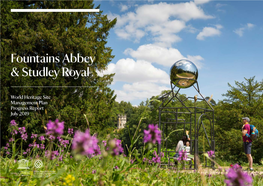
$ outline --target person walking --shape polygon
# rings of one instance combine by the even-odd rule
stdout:
[[[249,136],[250,132],[250,123],[249,125],[250,119],[248,117],[244,117],[243,119],[242,117],[243,123],[242,130],[242,134],[244,146],[244,151],[248,159],[249,167],[250,170],[253,171],[253,159],[251,155],[252,141],[248,136]]]

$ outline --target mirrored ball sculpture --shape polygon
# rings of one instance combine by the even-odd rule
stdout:
[[[196,83],[198,76],[198,70],[194,63],[188,60],[184,59],[178,61],[173,64],[170,70],[170,77],[171,83],[180,88],[187,88],[191,87],[194,83]]]

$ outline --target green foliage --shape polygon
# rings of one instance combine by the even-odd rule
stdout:
[[[8,132],[7,127],[11,119],[15,119],[20,126],[25,126],[29,133],[44,133],[44,126],[48,121],[57,119],[65,121],[65,129],[71,128],[83,130],[89,127],[93,133],[97,132],[100,139],[109,136],[120,136],[125,150],[134,150],[138,156],[142,156],[144,146],[143,141],[144,131],[149,124],[159,124],[159,113],[158,109],[162,101],[156,99],[170,90],[163,91],[160,95],[152,96],[151,101],[142,102],[137,108],[124,101],[116,103],[114,92],[107,86],[113,81],[113,74],[100,77],[97,72],[105,69],[108,63],[113,59],[112,50],[106,46],[109,31],[116,23],[116,19],[110,21],[102,12],[98,13],[11,13],[9,9],[42,8],[62,8],[73,9],[77,8],[88,9],[95,8],[92,1],[2,1],[1,5],[1,127],[2,143],[8,139]],[[216,104],[215,100],[210,100],[215,110],[215,135],[216,153],[221,160],[247,162],[243,150],[241,133],[242,117],[247,116],[251,119],[250,123],[256,126],[260,133],[259,138],[253,142],[252,153],[255,163],[259,163],[262,158],[263,137],[260,135],[263,131],[263,81],[258,82],[253,78],[245,78],[245,82],[235,82],[235,86],[228,84],[230,88],[224,96],[228,98]],[[20,56],[30,56],[41,55],[58,56],[62,58],[67,54],[81,54],[81,56],[95,56],[94,64],[78,64],[74,63],[66,64],[68,68],[77,69],[84,69],[89,66],[91,75],[87,78],[81,77],[77,79],[63,77],[59,76],[56,80],[49,78],[25,77],[14,78],[10,74],[14,65],[20,70],[24,67],[35,69],[40,69],[45,66],[51,69],[61,69],[63,65],[51,63],[42,64],[32,63],[11,63],[11,56],[15,53]],[[46,95],[51,97],[49,104],[45,106],[45,110],[30,113],[30,115],[16,118],[10,118],[10,95]],[[184,127],[180,126],[167,125],[167,127],[161,126],[162,136],[166,143],[168,149],[174,149],[176,145],[186,130],[190,130],[190,126],[186,125],[183,131],[170,132]],[[209,108],[206,103],[189,99],[183,94],[177,94],[187,107],[196,107]],[[118,114],[126,114],[128,120],[125,128],[116,132],[116,126]],[[182,107],[181,102],[169,95],[163,104],[167,107]],[[199,151],[206,151],[208,147],[205,142],[206,136],[200,124],[201,128],[199,135]],[[14,88],[10,86],[79,86],[79,88]],[[174,117],[174,113],[164,113],[161,117],[162,121],[169,121]],[[110,176],[114,180],[123,181],[123,175],[119,177],[116,172]],[[209,119],[205,117],[204,122],[207,132],[211,130]],[[19,142],[18,147],[12,146],[15,153],[26,145]],[[185,114],[179,114],[179,119],[187,118]],[[133,170],[135,177],[131,176],[130,180],[136,178],[138,172]],[[147,185],[153,182],[147,182],[147,178],[141,178]],[[91,176],[86,180],[96,179]],[[183,107],[177,111],[185,111]],[[211,132],[206,134],[211,138]],[[13,180],[16,184],[20,180]],[[196,114],[198,119],[200,114]]]
[[[30,163],[30,169],[22,171],[17,168],[17,163],[15,163],[10,159],[1,159],[1,176],[0,181],[1,185],[28,185],[32,186],[37,185],[99,185],[103,184],[106,185],[134,185],[139,186],[156,185],[172,185],[181,186],[209,185],[213,186],[220,185],[224,185],[225,175],[217,171],[213,174],[209,174],[190,171],[175,171],[171,169],[159,168],[156,166],[145,166],[141,164],[129,163],[126,158],[120,156],[117,159],[112,157],[108,159],[106,166],[103,171],[100,167],[102,161],[98,158],[86,158],[80,161],[77,161],[69,158],[65,159],[64,163],[59,162],[52,168],[48,169],[42,168],[37,170],[33,168],[33,164]],[[253,181],[253,186],[263,185],[263,180],[262,175],[258,174],[254,174]],[[6,167],[10,168],[10,172],[5,172]],[[44,162],[48,167],[51,162]],[[34,162],[33,158],[30,162]]]
[[[225,160],[236,162],[247,162],[247,159],[244,153],[241,129],[243,125],[242,121],[242,117],[248,116],[251,120],[250,123],[256,126],[259,131],[263,130],[263,89],[263,81],[259,82],[255,81],[255,77],[249,79],[245,78],[246,82],[235,82],[236,87],[229,85],[231,89],[225,95],[229,99],[222,101],[220,101],[215,108],[215,115],[216,121],[215,130],[216,148],[219,153],[219,157]],[[258,163],[262,157],[262,151],[263,139],[260,135],[259,138],[253,142],[252,149],[252,155],[254,163]]]
[[[243,83],[236,82],[237,86],[242,88],[236,88],[232,86],[230,91],[225,95],[230,99],[215,103],[213,100],[213,105],[215,112],[215,140],[217,157],[225,161],[226,160],[230,162],[247,162],[247,159],[243,151],[243,145],[241,132],[242,122],[242,117],[246,116],[250,117],[251,121],[250,123],[256,126],[259,132],[263,131],[263,120],[262,115],[263,111],[262,94],[262,86],[263,82],[258,83],[254,78],[246,79],[247,83],[241,82]],[[131,144],[129,135],[136,131],[135,130],[139,122],[140,114],[143,110],[143,105],[141,104],[138,108],[134,107],[127,123],[127,127],[121,131],[121,138],[124,144],[128,146]],[[149,103],[147,110],[148,117],[143,120],[140,126],[141,133],[139,133],[143,138],[143,130],[147,128],[147,125],[151,123],[158,124],[159,122],[158,113],[158,109],[161,103],[161,102],[155,100],[160,96],[154,96],[150,99],[156,99]],[[162,128],[162,133],[163,139],[167,138],[167,149],[175,149],[177,143],[185,131],[177,131],[171,134],[171,131],[178,129],[182,129],[182,127],[175,128],[174,126],[168,125],[167,128]],[[252,155],[255,163],[259,163],[262,158],[262,151],[263,139],[260,134],[258,139],[253,142],[252,151]],[[208,144],[206,139],[206,135],[203,129],[202,125],[200,125],[199,138],[199,152],[205,152],[209,150]],[[194,106],[204,108],[208,108],[207,103],[186,99],[185,95],[178,94],[179,98],[186,101],[183,103],[190,108]],[[202,119],[205,126],[208,137],[210,139],[212,134],[210,132],[211,128],[210,123],[211,116]],[[168,103],[167,107],[181,107],[182,105],[177,99],[173,99]],[[164,113],[161,120],[165,120],[172,117],[172,114],[168,113]],[[139,141],[135,146],[137,149],[142,150],[143,146],[143,143]],[[187,118],[182,113],[178,118]],[[254,114],[250,115],[251,112],[246,112],[252,109]],[[190,130],[190,128],[187,124],[185,130]],[[161,95],[170,92],[168,91],[163,91]],[[162,141],[162,145],[165,146],[164,141]],[[168,96],[166,104],[170,98]],[[193,132],[191,136],[195,136]],[[200,115],[197,114],[198,119]],[[257,112],[254,112],[256,108]],[[209,100],[208,96],[206,99]]]
[[[141,103],[140,106],[136,107],[133,108],[133,112],[130,113],[130,119],[127,121],[126,126],[121,132],[120,137],[121,138],[125,148],[126,154],[128,154],[128,150],[130,152],[134,149],[140,150],[138,151],[142,154],[144,144],[143,143],[144,130],[146,129],[149,123],[151,123],[151,119],[148,117],[144,117],[148,115],[149,115],[150,110],[148,106],[143,104],[145,103]],[[130,148],[131,144],[133,146]]]
[[[244,78],[247,82],[240,82],[242,83],[235,81],[235,83],[236,87],[233,86],[228,83],[228,84],[231,89],[226,92],[228,93],[224,94],[222,94],[228,98],[228,99],[223,100],[230,103],[231,103],[236,106],[237,106],[238,109],[242,110],[242,114],[247,114],[245,115],[252,116],[257,115],[257,116],[262,118],[263,100],[263,81],[259,82],[255,80],[255,76],[251,78],[248,78],[250,79]]]
[[[79,12],[73,13],[22,13],[10,12],[11,8],[20,9],[32,8],[35,9],[57,9],[61,8],[66,9],[88,9],[99,8],[94,6],[93,1],[48,1],[5,1],[1,2],[1,123],[2,139],[7,140],[7,126],[11,119],[15,119],[22,126],[26,126],[31,133],[43,133],[45,124],[50,120],[61,119],[65,120],[65,128],[83,129],[87,129],[87,124],[84,114],[86,114],[90,125],[91,130],[96,130],[103,134],[103,129],[108,127],[113,116],[111,110],[114,104],[116,96],[108,86],[113,81],[113,74],[100,77],[97,72],[105,69],[107,65],[114,57],[111,53],[112,49],[106,46],[109,30],[116,24],[116,19],[110,21],[102,12],[96,13]],[[31,112],[29,116],[25,116],[14,118],[10,116],[11,110],[10,95],[20,95],[41,96],[46,95],[51,97],[43,111]],[[63,66],[77,70],[87,69],[88,66],[90,72],[89,77],[80,77],[77,79],[59,76],[54,80],[50,77],[12,77],[10,74],[13,67],[17,67],[20,72],[23,67],[42,70],[44,66],[54,70],[60,70]],[[11,54],[15,54],[18,56],[60,56],[60,63],[11,63]],[[82,56],[91,56],[95,57],[95,61],[91,64],[85,63],[68,63],[62,64],[62,60],[66,54],[73,54],[75,57],[78,53]],[[39,88],[15,88],[11,86],[40,86]],[[78,88],[64,88],[67,86],[78,86]],[[41,88],[41,86],[54,86],[52,88]]]

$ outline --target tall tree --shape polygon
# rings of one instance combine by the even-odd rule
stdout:
[[[258,114],[261,113],[262,115],[263,103],[263,80],[260,82],[256,81],[255,76],[251,78],[243,78],[247,81],[245,82],[239,82],[235,81],[236,88],[228,83],[229,88],[230,86],[230,90],[228,90],[226,94],[223,94],[224,97],[225,95],[228,99],[223,100],[232,104],[238,105],[243,108],[242,109],[243,113],[252,116],[256,113]]]
[[[43,127],[49,119],[53,120],[58,119],[65,121],[66,128],[72,126],[76,129],[89,127],[95,130],[103,129],[107,124],[108,119],[111,117],[111,109],[114,103],[115,97],[114,92],[107,86],[112,82],[113,74],[100,77],[97,72],[105,69],[107,65],[114,57],[111,53],[112,49],[106,46],[109,31],[116,23],[116,19],[110,21],[101,11],[98,13],[78,12],[64,13],[38,13],[30,12],[26,13],[12,12],[9,9],[92,9],[101,7],[94,7],[93,1],[82,1],[78,0],[70,1],[29,1],[2,1],[1,4],[1,109],[1,136],[5,138],[7,126],[11,119],[15,119],[20,125],[27,126],[31,132],[44,132]],[[50,96],[50,100],[45,100],[49,103],[44,106],[44,110],[40,110],[35,112],[30,112],[30,116],[10,117],[11,109],[11,100],[10,95]],[[74,70],[86,70],[89,66],[89,74],[85,77],[80,76],[79,78],[63,76],[61,72],[56,79],[49,77],[32,77],[26,76],[12,77],[11,73],[14,67],[21,72],[22,68],[37,70],[41,70],[45,67],[51,70],[62,70],[63,67]],[[19,63],[11,59],[12,54],[19,58],[23,56],[58,56],[61,62],[56,63],[52,60],[48,63],[23,62]],[[81,56],[89,56],[94,57],[93,63],[78,63],[62,62],[66,55]],[[87,117],[89,123],[85,120],[84,113]]]
[[[216,105],[215,110],[216,123],[215,130],[216,148],[219,153],[219,157],[226,160],[231,161],[247,161],[245,156],[243,152],[243,144],[241,134],[242,121],[242,117],[246,116],[250,117],[251,121],[250,123],[256,126],[260,132],[263,130],[263,81],[257,82],[254,77],[250,78],[245,78],[246,82],[235,82],[236,87],[229,84],[230,90],[227,91],[227,94],[222,94],[228,98],[222,101],[221,101]],[[259,139],[253,142],[252,152],[254,160],[254,162],[258,162],[262,156],[262,151],[263,139],[259,137]]]

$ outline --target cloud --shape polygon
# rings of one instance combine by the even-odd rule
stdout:
[[[235,33],[239,36],[242,37],[244,33],[245,29],[246,30],[252,29],[255,25],[251,23],[247,23],[246,25],[233,31]]]
[[[194,3],[198,5],[200,4],[204,4],[210,2],[210,0],[194,0]]]
[[[109,74],[115,73],[113,84],[118,87],[124,81],[124,85],[120,88],[114,90],[117,95],[116,101],[133,101],[144,100],[152,96],[160,94],[164,90],[170,90],[170,79],[169,75],[163,70],[152,65],[156,63],[165,67],[170,67],[178,60],[187,58],[195,64],[199,70],[202,66],[202,62],[204,59],[199,55],[188,55],[185,58],[178,49],[172,48],[167,48],[163,47],[153,44],[140,45],[136,50],[129,48],[124,51],[125,54],[130,56],[135,59],[128,58],[120,59],[116,64],[110,63],[105,71],[101,72],[98,72],[98,75]]]
[[[120,11],[123,12],[127,10],[128,10],[129,7],[126,5],[121,4],[120,7]]]
[[[245,28],[240,28],[233,31],[233,32],[240,36],[241,38],[243,35],[243,31],[244,33]]]
[[[183,3],[171,4],[161,2],[158,4],[148,4],[140,6],[136,8],[135,12],[128,12],[124,14],[119,15],[115,14],[107,14],[110,19],[117,17],[117,23],[115,27],[115,32],[118,37],[125,39],[134,40],[135,42],[139,42],[141,38],[146,36],[157,44],[161,46],[171,46],[171,44],[181,41],[181,38],[177,34],[187,27],[186,22],[191,20],[198,19],[210,19],[214,17],[204,14],[204,11],[193,2],[187,2]]]
[[[198,30],[195,28],[190,24],[191,25],[187,25],[186,31],[190,32],[191,33],[196,33]]]
[[[148,98],[154,95],[160,94],[161,91],[169,89],[170,79],[169,75],[164,71],[155,67],[149,62],[142,60],[138,60],[136,61],[129,58],[119,60],[116,64],[112,63],[108,65],[108,69],[103,72],[98,72],[99,75],[115,73],[113,85],[117,82],[125,82],[121,89],[114,91],[117,95],[116,101],[126,101],[143,100]]]
[[[216,25],[215,25],[217,29],[222,29],[223,27],[224,26],[218,24]]]
[[[122,88],[124,89],[120,90],[115,90],[115,92],[117,95],[116,101],[120,101],[119,102],[123,100],[127,102],[129,101],[140,100],[144,100],[151,97],[159,94],[164,90],[169,90],[170,88],[169,86],[165,86],[156,84],[157,83],[139,82],[134,82],[136,83],[128,84],[124,84]]]
[[[216,25],[215,27],[217,28],[211,27],[204,27],[202,31],[198,34],[196,38],[199,40],[203,40],[207,37],[210,37],[222,35],[221,34],[220,28],[221,29],[223,28],[222,25]]]
[[[256,25],[249,23],[247,23],[247,28],[249,29],[254,27]]]
[[[166,48],[151,44],[145,44],[147,45],[142,45],[136,50],[130,49],[126,49],[124,53],[133,57],[134,58],[141,60],[145,60],[150,62],[153,63],[157,63],[164,66],[170,66],[174,64],[177,60],[184,58],[182,54],[176,49],[172,48]]]
[[[125,58],[127,59],[123,59],[119,60],[116,64],[113,63],[109,64],[107,69],[102,73],[98,73],[100,74],[98,75],[115,73],[114,79],[114,83],[115,82],[119,81],[132,83],[137,82],[145,82],[158,83],[169,84],[169,75],[164,71],[155,67],[150,63],[146,61],[142,60],[140,60],[134,61],[134,60],[130,58]]]
[[[145,44],[147,45],[142,45],[136,50],[129,48],[124,51],[125,54],[130,56],[138,60],[142,60],[147,61],[151,63],[156,63],[165,66],[170,67],[177,61],[184,58],[187,58],[196,64],[197,68],[201,69],[202,65],[201,61],[204,60],[201,56],[195,56],[187,55],[187,57],[185,57],[181,54],[179,50],[174,48],[167,48],[152,44]]]
[[[188,59],[195,64],[198,69],[201,69],[203,65],[203,63],[201,61],[205,60],[199,55],[195,56],[187,55],[187,59]]]

